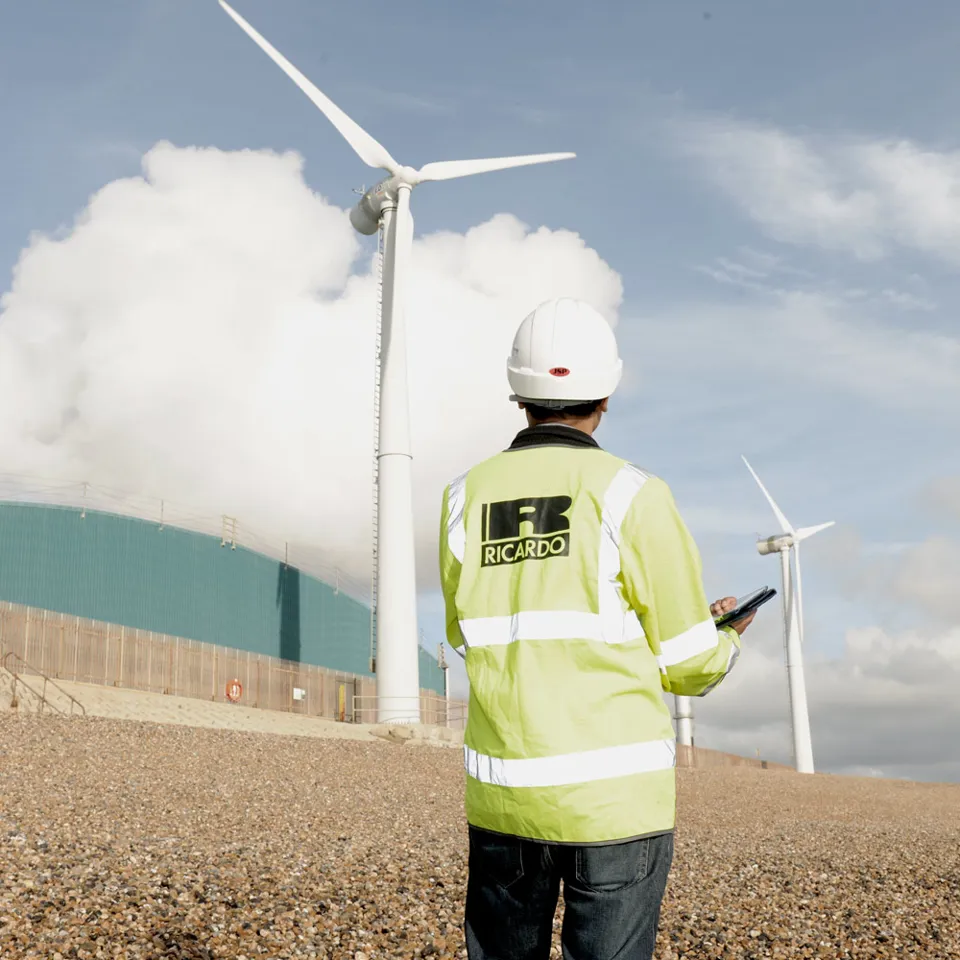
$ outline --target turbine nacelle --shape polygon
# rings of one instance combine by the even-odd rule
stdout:
[[[399,180],[395,177],[388,177],[366,191],[358,202],[351,210],[349,216],[350,221],[354,228],[360,233],[367,236],[375,234],[379,228],[380,219],[385,209],[397,206]]]
[[[790,549],[811,536],[834,525],[834,520],[826,523],[809,527],[800,528],[790,533],[786,532],[766,538],[759,538],[757,542],[757,550],[762,556]]]
[[[760,538],[757,542],[757,551],[762,555],[767,555],[782,552],[791,548],[795,542],[794,538],[789,534],[781,534],[765,538]]]

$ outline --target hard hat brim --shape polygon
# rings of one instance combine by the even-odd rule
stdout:
[[[549,409],[561,409],[596,402],[602,398],[596,398],[580,400],[575,400],[565,399],[561,400],[549,399],[539,399],[522,397],[512,393],[509,397],[510,402],[518,402],[543,407]]]

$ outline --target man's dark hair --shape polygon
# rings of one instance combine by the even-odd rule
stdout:
[[[528,402],[524,402],[524,409],[528,412],[532,419],[538,422],[555,419],[576,419],[588,417],[596,411],[604,400],[599,399],[557,409],[541,406]]]

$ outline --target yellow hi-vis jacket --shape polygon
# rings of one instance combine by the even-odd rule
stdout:
[[[511,448],[472,468],[447,486],[443,496],[440,543],[441,576],[449,643],[464,655],[470,690],[465,746],[467,820],[471,825],[494,832],[549,842],[580,844],[608,843],[670,832],[675,824],[675,737],[663,693],[700,697],[722,681],[740,654],[740,639],[732,628],[716,630],[702,586],[700,556],[665,482],[604,451],[585,433],[552,423],[520,432]]]

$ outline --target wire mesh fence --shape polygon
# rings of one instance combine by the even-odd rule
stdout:
[[[15,653],[23,674],[207,700],[238,703],[242,705],[356,723],[376,722],[376,679],[226,647],[4,602],[0,604],[0,651]],[[460,725],[467,706],[459,701],[448,702],[427,689],[421,692],[421,722]]]

